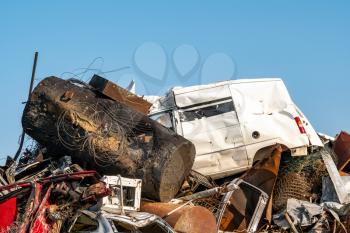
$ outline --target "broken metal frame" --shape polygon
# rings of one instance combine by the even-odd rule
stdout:
[[[266,206],[268,202],[269,196],[263,191],[257,187],[241,179],[235,179],[229,184],[231,185],[235,185],[239,187],[242,184],[244,184],[251,188],[259,193],[260,193],[259,199],[251,219],[247,228],[247,233],[252,233],[256,232],[260,221],[263,214]],[[221,211],[217,213],[216,219],[217,217],[218,230],[227,205],[230,203],[229,201],[232,195],[236,189],[233,190],[226,193],[222,200],[221,205],[219,208]]]
[[[30,187],[35,187],[32,185],[37,184],[44,185],[50,183],[55,183],[68,180],[77,180],[82,179],[88,177],[93,177],[96,175],[96,171],[80,171],[82,172],[78,172],[67,174],[65,174],[43,178],[37,180],[32,182],[20,182],[11,184],[4,186],[0,186],[0,192],[6,191],[19,188]]]
[[[268,202],[269,197],[264,191],[253,185],[239,178],[237,178],[232,181],[225,187],[218,187],[210,189],[191,195],[180,198],[179,199],[183,201],[189,201],[197,199],[210,197],[217,194],[224,194],[219,208],[220,212],[216,213],[217,226],[219,230],[219,228],[225,211],[230,202],[229,200],[235,191],[239,189],[241,184],[247,185],[247,186],[260,194],[258,202],[255,207],[254,212],[247,228],[247,232],[251,233],[256,232],[260,221],[263,214],[266,206]]]
[[[116,185],[120,189],[116,191],[119,192],[119,198],[117,195],[113,196],[112,195],[102,198],[102,209],[111,212],[120,212],[125,215],[125,211],[139,211],[141,202],[141,193],[142,179],[132,179],[123,177],[119,176],[104,176],[103,179],[107,186],[111,190],[115,190]],[[133,206],[126,206],[124,202],[124,190],[134,196],[126,197],[127,198],[131,198],[133,201]]]
[[[163,219],[156,215],[145,212],[132,212],[128,215],[120,215],[103,211],[97,213],[85,210],[82,210],[78,216],[76,216],[71,226],[69,227],[68,232],[72,232],[74,225],[79,217],[83,214],[92,219],[96,220],[98,223],[98,228],[91,233],[102,233],[106,232],[110,233],[114,232],[118,232],[115,225],[114,225],[113,221],[127,225],[132,227],[136,229],[146,227],[151,224],[156,224],[165,231],[163,233],[176,233],[172,227]]]
[[[130,216],[116,215],[111,214],[107,213],[101,213],[103,214],[101,215],[110,220],[116,221],[131,225],[137,228],[145,227],[151,224],[156,223],[168,233],[176,233],[172,227],[162,218],[156,215],[145,212],[133,212]]]

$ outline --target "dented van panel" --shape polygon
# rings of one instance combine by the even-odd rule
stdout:
[[[249,79],[225,81],[211,84],[186,87],[175,87],[164,96],[154,103],[150,110],[150,116],[158,116],[155,120],[183,136],[194,144],[196,149],[196,156],[193,168],[197,171],[215,178],[223,177],[247,170],[256,160],[260,150],[280,144],[289,149],[292,155],[307,155],[309,147],[323,147],[322,143],[311,124],[292,100],[285,85],[281,79],[273,79]]]

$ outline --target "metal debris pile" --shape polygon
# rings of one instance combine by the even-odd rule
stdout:
[[[195,233],[238,232],[350,232],[350,135],[342,131],[335,140],[324,138],[325,148],[316,150],[309,156],[296,158],[285,155],[283,147],[278,145],[266,152],[266,156],[246,172],[215,181],[191,169],[195,158],[195,149],[192,143],[147,116],[150,103],[107,80],[95,75],[88,84],[77,80],[65,80],[55,77],[49,77],[40,82],[31,94],[23,113],[22,122],[24,132],[35,140],[35,147],[23,151],[18,161],[8,157],[5,165],[0,168],[0,232],[14,232],[27,233],[90,232]]]

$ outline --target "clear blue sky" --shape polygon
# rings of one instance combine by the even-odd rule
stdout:
[[[344,1],[179,1],[114,1],[83,1],[9,1],[0,3],[0,75],[1,79],[0,92],[0,156],[15,154],[21,129],[20,123],[23,107],[21,102],[26,100],[34,50],[40,52],[37,73],[38,80],[50,75],[60,75],[64,72],[87,66],[95,57],[102,57],[104,61],[103,69],[107,70],[130,65],[136,48],[148,40],[162,45],[168,55],[178,46],[184,44],[193,45],[204,59],[213,53],[223,52],[234,58],[236,77],[279,77],[283,78],[294,100],[308,117],[318,131],[334,135],[342,129],[350,131],[349,115],[350,79],[350,1]],[[175,78],[171,84],[183,84]],[[208,81],[222,80],[218,77]]]

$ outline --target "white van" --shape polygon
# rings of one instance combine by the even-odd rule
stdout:
[[[171,90],[163,97],[154,102],[149,115],[157,121],[193,142],[196,148],[196,157],[193,169],[203,174],[208,175],[215,179],[235,174],[248,169],[257,161],[267,155],[266,151],[278,143],[290,151],[293,156],[307,155],[314,147],[324,147],[320,139],[310,123],[291,99],[285,85],[281,79],[249,79],[245,80],[237,80],[225,81],[212,84],[187,87],[176,87]]]

